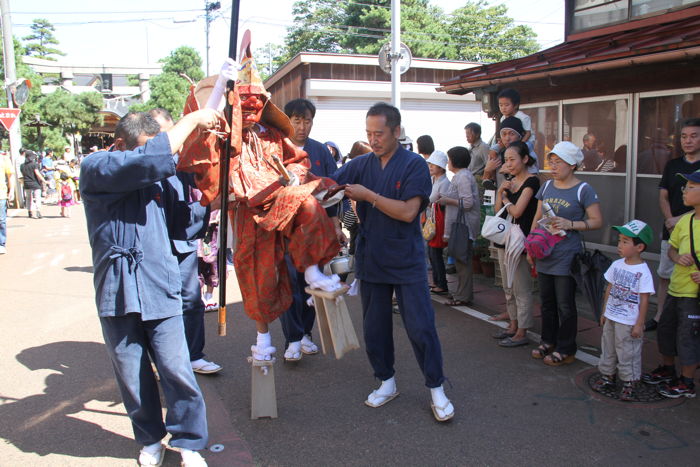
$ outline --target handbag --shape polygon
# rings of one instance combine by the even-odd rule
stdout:
[[[447,249],[447,255],[466,264],[469,260],[472,253],[472,243],[470,239],[469,227],[466,223],[462,201],[460,198],[459,203],[459,212],[456,221],[452,224]]]
[[[423,224],[422,231],[422,235],[425,240],[429,241],[433,239],[436,233],[435,215],[434,211],[434,207],[430,206],[427,211],[425,223]]]
[[[506,235],[512,224],[510,220],[506,218],[502,218],[501,215],[511,203],[507,203],[493,216],[487,215],[481,230],[481,235],[486,239],[497,244],[503,245],[505,242]]]
[[[526,238],[525,241],[525,249],[528,255],[536,259],[542,259],[550,255],[556,244],[560,242],[564,237],[552,234],[547,229],[538,228],[532,230]]]

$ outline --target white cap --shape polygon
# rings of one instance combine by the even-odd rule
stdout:
[[[436,165],[442,168],[442,169],[446,169],[448,160],[447,154],[442,151],[436,150],[430,156],[427,160],[427,163]]]
[[[573,143],[568,141],[564,141],[556,144],[553,148],[548,154],[554,154],[556,155],[565,162],[570,165],[579,166],[582,162],[584,158],[582,151]]]

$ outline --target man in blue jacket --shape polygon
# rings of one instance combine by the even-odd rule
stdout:
[[[304,274],[297,271],[288,255],[285,255],[293,292],[293,301],[291,306],[280,318],[281,323],[287,346],[284,356],[286,361],[297,361],[301,359],[302,354],[311,355],[318,353],[318,348],[311,338],[311,333],[315,320],[315,310],[306,303],[310,296],[304,292],[306,285]],[[307,153],[313,174],[322,177],[331,177],[336,170],[337,166],[327,146],[309,137],[316,111],[315,105],[307,99],[296,99],[287,103],[284,108],[284,112],[289,118],[294,131],[292,142]],[[336,229],[336,235],[342,244],[347,241],[342,231],[337,214],[337,206],[326,207],[326,212],[331,218]]]
[[[397,108],[385,103],[377,103],[369,109],[366,119],[366,135],[373,152],[354,158],[339,169],[332,177],[340,184],[347,184],[344,195],[357,202],[357,213],[360,224],[355,257],[356,276],[360,281],[366,351],[374,371],[374,376],[382,381],[381,386],[369,394],[364,404],[376,408],[389,402],[398,395],[395,379],[392,304],[392,295],[396,295],[402,320],[431,396],[431,407],[436,420],[443,422],[454,416],[454,407],[444,393],[441,345],[436,331],[434,313],[428,290],[423,241],[418,215],[427,206],[431,188],[431,182],[427,164],[422,157],[400,146],[401,117]]]
[[[182,284],[181,296],[183,305],[183,316],[186,338],[189,350],[191,365],[194,372],[202,374],[211,374],[219,372],[223,367],[204,358],[205,333],[204,320],[205,306],[201,296],[201,287],[199,282],[197,248],[199,239],[204,237],[208,225],[211,205],[204,207],[193,196],[196,189],[194,174],[178,171],[175,175],[170,177],[163,182],[166,204],[166,209],[173,253],[177,258],[179,266]],[[167,109],[157,108],[148,112],[159,123],[161,131],[168,131],[175,124]],[[177,155],[173,156],[177,165]]]
[[[111,360],[126,410],[131,420],[136,441],[143,446],[139,456],[139,465],[161,465],[165,449],[162,440],[168,431],[171,435],[170,445],[180,449],[184,466],[201,466],[206,464],[197,451],[205,448],[208,438],[205,403],[191,368],[182,319],[181,281],[177,260],[171,252],[165,213],[162,181],[176,173],[173,155],[195,128],[213,128],[219,123],[219,115],[215,110],[205,109],[187,115],[167,132],[161,133],[157,122],[146,113],[130,113],[122,118],[116,128],[114,150],[94,153],[81,166],[81,187],[93,260],[97,307],[106,347]],[[157,382],[150,364],[149,353],[158,370],[168,411],[164,424]]]

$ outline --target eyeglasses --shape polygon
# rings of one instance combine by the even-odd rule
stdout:
[[[681,186],[681,191],[684,192],[691,191],[693,190],[700,189],[700,186],[696,186],[690,187],[686,185],[682,187]]]

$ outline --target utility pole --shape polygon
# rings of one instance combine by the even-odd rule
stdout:
[[[400,110],[401,106],[400,88],[401,76],[399,62],[401,50],[400,45],[400,29],[401,25],[400,14],[400,0],[392,0],[391,3],[391,64],[391,91],[392,105]]]
[[[216,10],[220,9],[220,2],[210,2],[207,0],[205,0],[205,20],[206,42],[206,76],[209,76],[209,48],[209,40],[210,24],[213,20],[212,12]]]
[[[4,51],[3,57],[5,74],[5,89],[9,108],[14,108],[13,91],[17,81],[11,19],[10,14],[9,0],[0,0],[0,8],[2,24],[2,35]],[[9,131],[9,137],[10,155],[15,175],[15,199],[19,206],[19,188],[18,177],[16,167],[16,162],[19,156],[19,151],[21,144],[20,122],[16,121]]]

